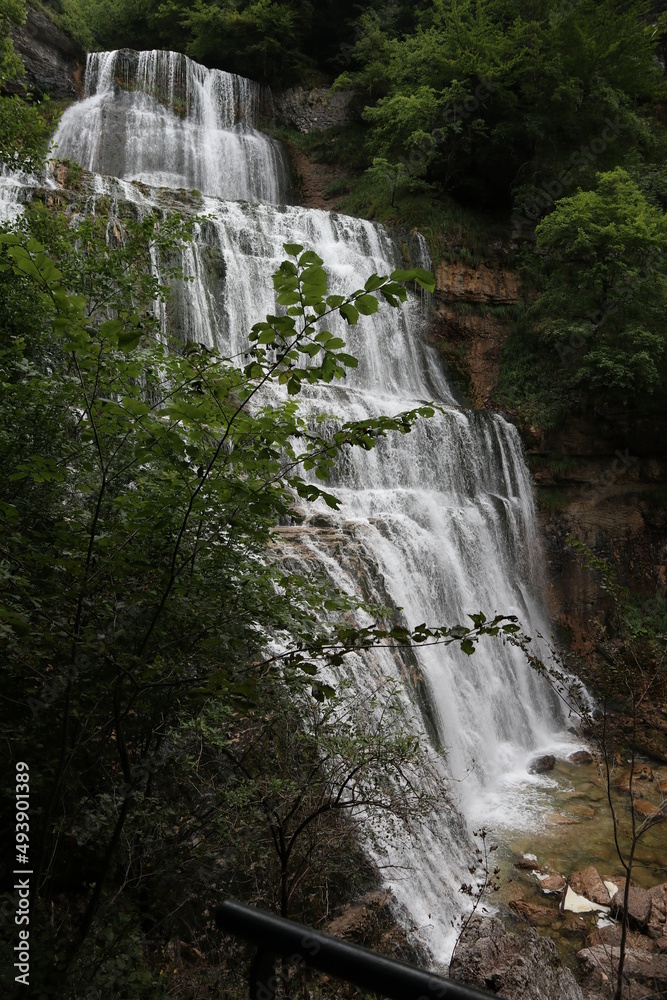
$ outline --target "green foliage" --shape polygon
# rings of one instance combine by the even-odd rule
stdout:
[[[76,0],[97,46],[101,48],[131,47],[138,48],[162,47],[185,52],[193,58],[206,64],[276,85],[284,85],[302,80],[317,64],[325,66],[336,57],[355,8],[351,1],[336,2],[329,0],[316,4],[309,0],[198,0],[193,4],[176,0]]]
[[[22,25],[25,20],[26,14],[25,0],[0,0],[0,87],[7,81],[15,79],[21,75],[23,68],[22,62],[14,51],[9,29]]]
[[[293,244],[273,278],[281,315],[270,315],[252,330],[250,359],[243,370],[195,343],[170,349],[159,340],[159,304],[169,292],[155,280],[151,259],[173,278],[192,226],[177,217],[85,217],[71,230],[63,218],[35,208],[19,231],[0,234],[0,630],[3,730],[12,759],[31,762],[32,854],[34,898],[30,937],[40,955],[33,980],[58,996],[151,992],[152,983],[137,980],[139,928],[173,921],[179,937],[198,924],[198,899],[216,883],[217,858],[199,849],[199,835],[219,814],[210,804],[223,803],[222,823],[240,803],[247,828],[267,822],[267,796],[308,809],[334,782],[335,762],[344,758],[376,792],[401,758],[406,765],[418,748],[393,725],[388,729],[339,727],[342,704],[319,674],[322,662],[340,667],[351,653],[375,647],[454,642],[471,655],[480,636],[515,633],[514,619],[473,616],[469,626],[395,626],[385,611],[367,607],[373,624],[355,628],[348,615],[361,605],[318,578],[287,569],[269,545],[276,522],[291,515],[294,493],[336,507],[339,501],[321,486],[342,447],[371,448],[390,431],[404,433],[434,409],[426,403],[404,413],[341,424],[323,434],[298,414],[301,386],[342,378],[357,361],[325,324],[336,313],[350,324],[407,298],[406,284],[433,289],[433,276],[419,269],[372,276],[350,295],[330,295],[322,260],[313,252]],[[236,760],[221,786],[211,789],[193,763],[190,735],[202,735],[207,712],[215,722],[205,740],[237,752],[240,729],[253,745],[274,739],[289,719],[284,761],[272,771],[268,751],[255,757],[256,775],[245,780]],[[292,834],[294,864],[315,850],[326,865],[325,836],[351,837],[341,820],[329,828],[314,820],[326,812],[351,813],[345,795]],[[316,734],[306,735],[285,708],[286,695],[319,720]],[[280,854],[280,884],[292,899],[294,871]],[[256,864],[277,871],[263,847]],[[287,386],[286,399],[267,391],[273,382]],[[267,655],[269,641],[284,650]]]
[[[667,247],[667,218],[661,210],[649,204],[629,174],[619,168],[599,176],[596,191],[583,191],[559,201],[554,210],[537,226],[537,247],[547,261],[548,283],[536,306],[540,341],[557,352],[571,386],[595,402],[628,404],[658,391],[665,379],[665,310],[667,306],[667,271],[664,258]]]
[[[61,102],[52,102],[46,97],[38,102],[29,97],[25,100],[17,96],[0,97],[0,162],[13,169],[36,173],[43,165],[47,155],[50,139],[57,119],[62,109]]]
[[[402,159],[414,175],[416,163],[428,181],[481,202],[507,198],[529,163],[532,182],[557,177],[561,167],[554,163],[554,148],[558,159],[600,134],[610,118],[612,127],[604,146],[608,154],[619,148],[619,133],[635,122],[630,102],[648,99],[655,93],[659,78],[653,53],[661,32],[644,31],[645,3],[637,2],[623,6],[586,0],[565,7],[554,0],[538,6],[505,0],[479,4],[469,0],[434,0],[416,11],[417,29],[403,34],[372,10],[360,18],[354,56],[357,71],[346,71],[338,85],[356,85],[371,101],[363,115],[370,124],[369,152],[395,163]]]
[[[296,78],[310,63],[294,41],[305,36],[314,10],[309,2],[289,3],[278,0],[237,0],[233,3],[213,3],[197,0],[195,4],[180,8],[180,23],[191,39],[186,52],[196,60],[209,65],[216,65],[263,81],[272,80],[277,83]],[[160,8],[161,16],[167,7],[176,8],[181,6],[173,3]]]

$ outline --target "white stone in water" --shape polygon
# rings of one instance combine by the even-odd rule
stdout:
[[[595,912],[606,914],[610,913],[610,908],[593,902],[585,897],[576,893],[568,886],[566,892],[563,909],[569,911],[576,913]]]
[[[533,854],[528,853],[524,853],[523,856],[524,860],[537,861],[537,856]]]

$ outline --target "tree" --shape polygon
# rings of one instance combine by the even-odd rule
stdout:
[[[355,609],[359,602],[337,593],[324,581],[291,573],[270,557],[268,543],[277,518],[289,516],[294,494],[337,506],[338,500],[320,485],[342,447],[372,448],[386,433],[409,431],[415,420],[434,412],[427,404],[404,413],[344,424],[324,437],[300,416],[296,399],[302,385],[341,378],[357,361],[322,323],[338,314],[350,325],[379,309],[379,298],[394,307],[407,298],[406,282],[432,287],[433,277],[419,269],[372,277],[350,295],[330,295],[321,259],[297,244],[284,246],[288,257],[273,277],[280,311],[253,327],[249,362],[243,370],[196,344],[167,346],[155,338],[160,302],[169,292],[156,281],[150,260],[174,261],[190,237],[190,224],[178,219],[94,216],[70,230],[62,219],[37,210],[21,231],[0,235],[0,279],[8,322],[2,331],[0,429],[0,626],[3,728],[13,760],[41,763],[31,771],[33,924],[42,944],[33,974],[61,991],[87,968],[106,971],[114,937],[137,932],[148,905],[126,887],[144,885],[125,846],[141,833],[150,841],[160,841],[169,812],[167,773],[174,739],[212,697],[230,705],[248,705],[272,680],[303,677],[316,701],[334,693],[318,675],[319,663],[341,664],[349,652],[381,643],[458,642],[470,653],[479,635],[517,629],[511,620],[475,621],[471,627],[406,630],[381,617],[359,629],[339,613]],[[63,896],[81,901],[66,908],[56,926],[46,916]],[[284,400],[265,392],[272,382],[287,387]],[[266,656],[268,639],[281,644],[285,652]],[[111,939],[98,939],[101,913]],[[334,616],[330,623],[321,618],[322,606]],[[118,910],[117,897],[135,901]]]
[[[537,250],[544,255],[548,273],[547,286],[536,306],[541,342],[557,350],[572,385],[597,403],[628,405],[656,392],[664,381],[666,338],[664,318],[667,301],[667,217],[660,209],[649,204],[637,185],[624,170],[620,169],[598,175],[596,189],[561,199],[550,214],[537,226]]]
[[[210,702],[192,729],[209,774],[211,792],[219,802],[221,816],[235,815],[230,825],[234,832],[222,854],[226,858],[242,852],[243,858],[232,867],[239,894],[276,909],[281,915],[312,919],[315,909],[309,900],[327,885],[332,901],[322,903],[325,913],[335,898],[344,899],[344,887],[359,881],[353,868],[360,867],[366,880],[372,882],[367,865],[361,862],[356,821],[363,817],[369,837],[374,820],[399,821],[404,829],[431,807],[435,792],[428,787],[428,759],[422,738],[410,730],[397,692],[380,688],[361,708],[346,683],[327,699],[317,701],[302,685],[271,685],[248,712]],[[249,885],[240,887],[240,877]],[[221,772],[211,780],[210,773]]]
[[[408,156],[415,145],[423,147],[428,157],[428,180],[443,190],[486,204],[508,203],[517,187],[553,181],[572,153],[598,135],[608,119],[619,125],[604,144],[605,159],[599,165],[612,164],[621,147],[620,132],[639,134],[642,130],[632,103],[649,100],[659,84],[659,72],[654,54],[662,28],[646,31],[647,5],[639,1],[622,6],[585,0],[571,5],[494,0],[483,4],[465,0],[435,0],[416,9],[416,30],[398,31],[391,22],[369,14],[359,21],[359,37],[352,54],[355,63],[340,80],[346,85],[355,84],[370,100],[363,116],[371,123],[369,154],[394,160]],[[577,168],[583,178],[588,162],[581,156]]]

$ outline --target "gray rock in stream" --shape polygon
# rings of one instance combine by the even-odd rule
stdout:
[[[500,920],[494,917],[475,917],[468,926],[452,957],[449,973],[452,979],[501,995],[506,1000],[584,1000],[584,996],[571,971],[562,966],[553,941],[547,937],[542,937],[532,928],[523,929],[520,935],[506,931]]]
[[[540,774],[545,773],[553,769],[556,761],[554,755],[543,755],[532,760],[527,769],[529,774]]]

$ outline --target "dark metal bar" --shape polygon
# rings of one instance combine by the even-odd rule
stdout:
[[[275,975],[276,955],[272,952],[259,947],[251,965],[249,976],[250,986],[250,1000],[274,1000],[275,990],[273,983]]]
[[[294,922],[234,901],[226,901],[215,910],[216,924],[224,931],[256,944],[259,949],[252,968],[258,970],[251,975],[251,1000],[272,1000],[281,977],[275,974],[266,979],[266,959],[262,964],[262,975],[258,974],[261,954],[281,954],[290,966],[308,965],[323,972],[394,1000],[488,1000],[499,995],[487,993],[375,953],[367,949],[316,931]]]

